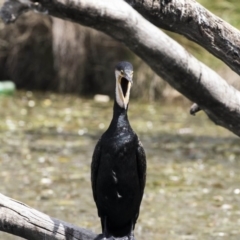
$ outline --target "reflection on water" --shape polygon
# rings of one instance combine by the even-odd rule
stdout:
[[[239,139],[225,129],[216,126],[208,120],[204,113],[200,113],[195,117],[188,115],[188,107],[151,103],[138,103],[132,100],[129,109],[129,118],[133,128],[141,138],[147,154],[148,166],[147,184],[139,218],[135,233],[137,240],[143,240],[147,239],[158,240],[239,239],[240,233],[240,157]],[[100,232],[100,224],[92,197],[90,182],[90,163],[93,150],[98,138],[108,126],[112,116],[112,103],[97,103],[90,100],[67,96],[28,93],[18,93],[13,97],[0,97],[0,162],[1,166],[0,177],[0,192],[8,196],[19,200],[50,215],[83,227],[89,228],[96,232]],[[0,232],[0,239],[12,240],[17,238]]]

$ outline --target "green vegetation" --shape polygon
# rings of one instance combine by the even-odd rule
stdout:
[[[239,17],[240,9],[240,2],[237,0],[214,0],[210,1],[206,0],[199,0],[197,1],[210,11],[229,23],[235,27],[238,28],[240,27],[240,15]]]

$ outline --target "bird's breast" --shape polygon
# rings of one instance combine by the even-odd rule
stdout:
[[[136,156],[136,147],[137,147],[135,139],[130,136],[126,135],[124,136],[111,138],[106,142],[102,145],[102,151],[99,169],[98,174],[98,187],[99,191],[109,199],[113,199],[134,198],[136,191],[138,192],[139,184]]]

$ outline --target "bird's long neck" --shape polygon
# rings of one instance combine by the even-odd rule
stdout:
[[[116,101],[115,99],[113,109],[113,117],[111,123],[109,127],[109,129],[117,129],[126,127],[130,125],[128,120],[127,111],[128,108],[125,109],[125,108],[120,107]]]

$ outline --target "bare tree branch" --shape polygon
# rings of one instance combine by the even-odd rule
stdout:
[[[237,90],[230,86],[217,74],[187,52],[184,48],[146,20],[123,1],[115,0],[111,0],[111,5],[108,0],[35,0],[31,1],[32,5],[37,5],[46,10],[50,15],[64,19],[67,19],[102,31],[127,45],[130,49],[144,60],[155,72],[169,83],[176,89],[188,98],[199,105],[215,123],[226,128],[240,136],[240,94]],[[163,1],[170,3],[171,1]]]
[[[57,219],[53,218],[30,207],[22,203],[10,198],[0,194],[0,231],[2,231],[16,235],[27,239],[42,240],[78,240],[89,240],[98,239],[96,235],[90,231],[73,225]]]
[[[200,45],[227,64],[231,69],[240,75],[240,34],[239,30],[235,28],[220,18],[216,16],[194,0],[160,0],[156,1],[152,0],[124,0],[131,5],[141,14],[151,22],[157,26],[164,29],[181,34]]]

